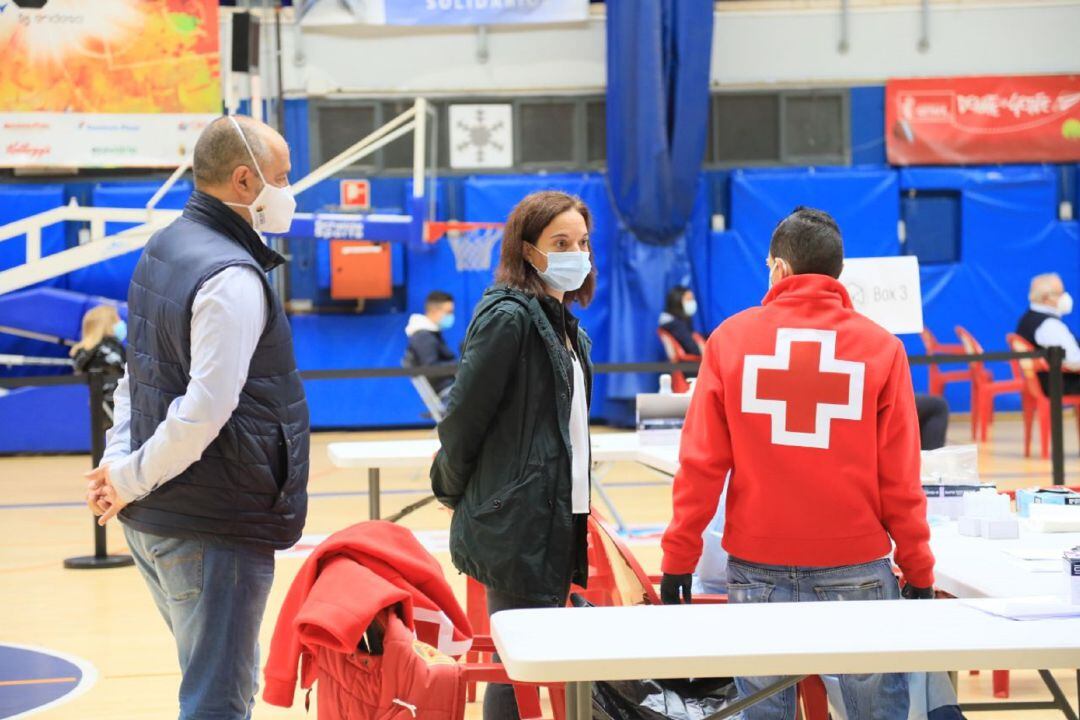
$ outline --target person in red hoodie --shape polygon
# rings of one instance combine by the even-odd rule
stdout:
[[[800,207],[778,224],[771,239],[768,260],[770,289],[762,304],[729,318],[710,336],[681,438],[680,467],[673,488],[673,519],[662,539],[662,599],[669,604],[690,601],[691,576],[702,550],[702,532],[713,517],[726,481],[728,488],[723,546],[731,556],[727,574],[730,603],[898,599],[902,596],[889,559],[891,550],[906,579],[904,598],[933,598],[933,561],[925,498],[921,489],[919,429],[908,361],[901,341],[856,311],[839,278],[843,264],[843,243],[837,223],[826,212]],[[842,675],[840,682],[849,719],[908,717],[908,687],[904,674]],[[792,687],[746,710],[745,720],[794,717],[796,699]],[[748,696],[781,678],[736,678],[741,697]]]

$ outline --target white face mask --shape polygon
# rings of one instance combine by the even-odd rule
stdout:
[[[558,291],[567,292],[575,291],[581,287],[592,268],[589,252],[556,252],[547,254],[537,250],[547,258],[548,266],[546,271],[537,271],[542,280],[551,288]]]
[[[1068,292],[1064,292],[1060,297],[1057,306],[1058,311],[1061,316],[1065,316],[1071,313],[1073,309],[1073,298]]]
[[[253,228],[258,232],[283,233],[289,231],[296,208],[296,201],[288,186],[280,187],[269,184],[264,176],[251,148],[238,123],[233,117],[228,116],[240,135],[250,155],[256,170],[263,183],[263,187],[251,205],[226,202],[227,205],[246,208],[250,214]]]
[[[683,309],[685,314],[689,317],[694,316],[697,312],[698,308],[696,300],[687,300],[683,302]]]

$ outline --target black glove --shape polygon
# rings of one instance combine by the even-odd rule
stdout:
[[[920,588],[908,583],[902,589],[901,594],[904,599],[912,599],[916,600],[929,599],[935,599],[935,593],[933,587]]]
[[[664,574],[661,581],[660,592],[662,603],[666,605],[681,604],[679,603],[690,604],[692,599],[691,593],[692,579],[692,574]]]

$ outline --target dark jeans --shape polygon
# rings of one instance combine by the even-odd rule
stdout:
[[[939,397],[922,394],[916,394],[915,399],[921,438],[921,450],[933,450],[946,446],[946,435],[949,419],[949,407],[945,400]]]
[[[512,685],[502,684],[489,684],[484,694],[483,711],[483,720],[519,720],[519,715]],[[565,604],[565,593],[561,602],[556,603],[535,601],[486,588],[486,597],[489,616],[504,610],[561,607]],[[497,653],[494,660],[498,661]]]

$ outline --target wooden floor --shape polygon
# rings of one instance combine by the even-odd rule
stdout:
[[[91,520],[81,500],[89,457],[83,456],[0,458],[0,642],[37,646],[81,657],[94,665],[100,677],[93,688],[71,702],[42,712],[38,717],[115,720],[175,717],[179,676],[173,643],[136,570],[75,571],[62,569],[61,559],[91,551]],[[430,433],[320,434],[312,439],[309,534],[327,534],[367,517],[366,477],[333,468],[327,458],[326,443],[345,439],[429,437]],[[979,467],[984,478],[1008,489],[1050,483],[1049,462],[1022,457],[1019,419],[1007,416],[998,419],[993,440],[982,448]],[[613,499],[631,526],[662,526],[670,516],[670,485],[651,472],[634,464],[618,464],[606,481]],[[385,471],[383,512],[386,516],[422,496],[429,488],[425,472]],[[281,557],[261,634],[266,649],[282,599],[302,560]],[[430,506],[404,519],[403,524],[415,530],[446,530],[450,516]],[[1034,673],[1013,673],[1013,699],[1038,699],[1046,696]],[[961,679],[962,700],[990,700],[990,673]],[[1066,416],[1067,479],[1080,483],[1077,435]],[[288,711],[259,703],[255,718],[304,718],[303,697],[297,694],[298,704]],[[660,551],[656,545],[635,545],[635,551],[649,572],[658,569]],[[950,432],[951,443],[967,442],[966,419],[958,415]],[[123,535],[113,526],[109,533],[110,549],[123,552]],[[450,569],[447,555],[440,554],[456,590],[463,596],[463,579]],[[1026,718],[1053,718],[1055,712],[1024,712]],[[1064,685],[1075,700],[1075,681]],[[994,719],[999,713],[981,713],[976,717]],[[468,717],[480,717],[474,705]]]

